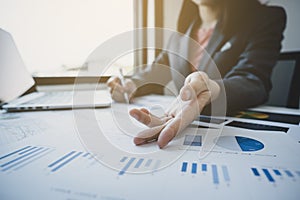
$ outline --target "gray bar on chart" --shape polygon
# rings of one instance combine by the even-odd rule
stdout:
[[[151,164],[153,160],[151,159],[147,160],[147,161],[145,165],[145,167],[149,167]]]
[[[212,165],[212,169],[213,181],[214,184],[219,184],[219,179],[218,175],[217,166],[216,165]]]
[[[225,181],[228,182],[230,181],[230,179],[227,167],[223,165],[222,168],[222,170],[224,178]]]
[[[142,163],[144,160],[143,158],[140,158],[134,167],[135,168],[139,168]]]
[[[161,162],[161,160],[157,160],[153,168],[154,171],[157,170]]]

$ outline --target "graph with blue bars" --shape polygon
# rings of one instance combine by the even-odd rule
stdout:
[[[187,174],[195,175],[200,174],[210,174],[212,178],[211,180],[213,184],[218,185],[223,181],[227,184],[231,183],[230,182],[230,177],[228,169],[226,165],[220,165],[203,163],[195,162],[182,162],[180,170],[182,172],[180,173]]]
[[[300,179],[300,170],[294,170],[284,169],[268,168],[264,168],[252,167],[251,170],[252,175],[260,180],[264,180],[270,183],[275,183],[284,180],[289,180],[295,181],[298,179]]]
[[[7,154],[1,156],[0,159],[0,171],[5,172],[17,171],[18,170],[26,166],[31,164],[44,157],[48,154],[54,150],[54,149],[48,147],[32,146],[25,146],[25,147],[18,149]]]
[[[120,163],[122,167],[118,174],[119,175],[121,176],[129,172],[155,172],[159,167],[161,163],[161,160],[148,158],[141,158],[124,156],[120,159]]]
[[[24,167],[29,166],[34,164],[55,150],[54,148],[39,146],[27,146],[20,148],[13,151],[4,155],[0,156],[0,172],[11,172],[16,171]],[[86,163],[90,165],[97,163],[93,155],[87,152],[71,151],[59,156],[46,166],[47,170],[48,168],[51,173],[55,173],[72,164],[79,160],[79,161]],[[41,166],[40,162],[36,165]],[[85,159],[81,161],[80,159]],[[42,166],[44,168],[45,166]]]
[[[52,162],[47,166],[50,171],[50,172],[54,173],[59,171],[77,161],[81,159],[85,159],[84,162],[88,162],[89,160],[93,160],[90,162],[96,162],[96,161],[93,156],[90,153],[86,152],[75,151],[71,151],[67,153],[58,158]]]

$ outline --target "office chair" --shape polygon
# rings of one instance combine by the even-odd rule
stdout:
[[[287,52],[281,53],[278,61],[276,65],[273,70],[271,78],[272,84],[273,86],[271,90],[269,95],[269,99],[265,105],[276,106],[299,109],[300,81],[300,51],[295,52]]]

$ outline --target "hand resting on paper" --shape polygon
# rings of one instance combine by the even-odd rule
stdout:
[[[176,99],[171,105],[163,117],[158,117],[152,114],[146,109],[133,109],[129,111],[130,115],[140,122],[144,124],[150,128],[141,132],[134,138],[134,142],[136,145],[140,145],[148,143],[153,141],[157,141],[157,143],[160,148],[164,148],[175,136],[186,128],[201,112],[206,105],[212,101],[217,98],[220,92],[220,86],[214,81],[209,78],[206,73],[202,72],[194,72],[188,76],[185,80],[184,86],[181,88],[179,96]]]

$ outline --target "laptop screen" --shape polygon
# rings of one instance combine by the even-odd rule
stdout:
[[[24,93],[34,85],[34,80],[30,74],[27,70],[19,52],[10,33],[7,32],[0,28],[0,87],[0,99],[1,103],[10,101],[15,99],[20,96]]]

